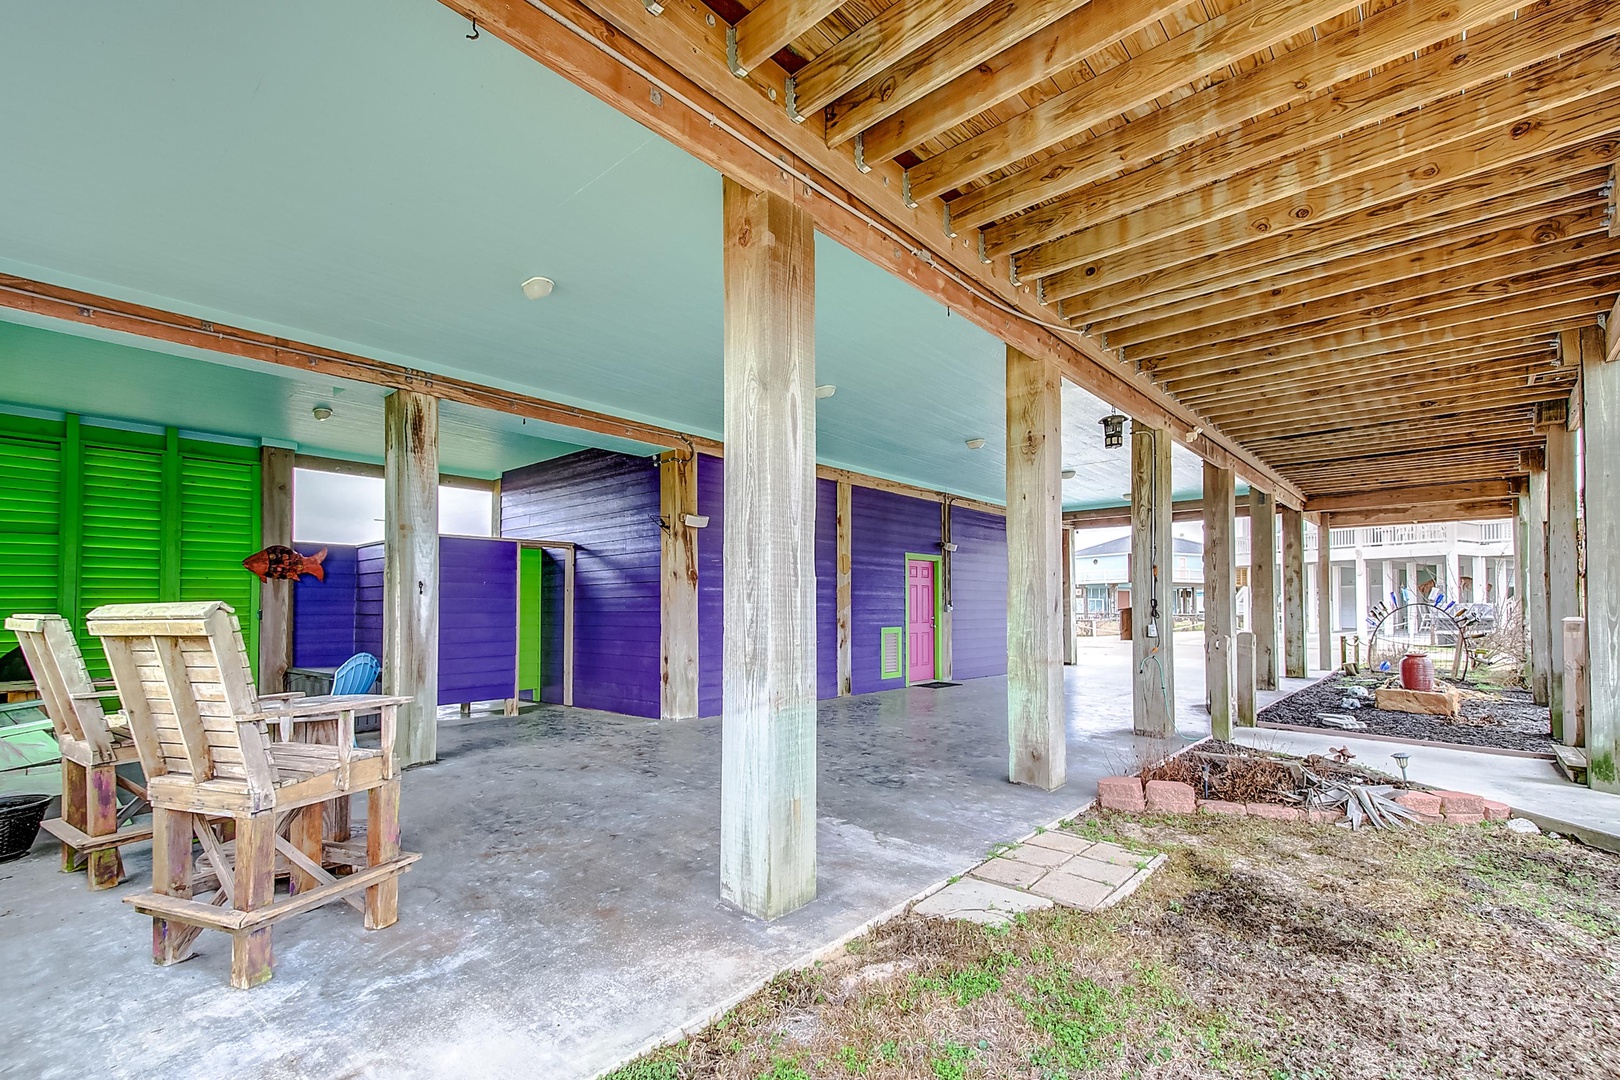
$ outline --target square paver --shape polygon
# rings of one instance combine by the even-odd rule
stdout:
[[[1024,844],[1002,852],[1001,857],[1046,868],[1056,867],[1071,858],[1073,853],[1041,846]]]
[[[1145,864],[1151,857],[1127,849],[1111,842],[1102,841],[1095,844],[1084,854],[1091,859],[1129,867],[1134,870]]]
[[[1090,911],[1101,905],[1114,890],[1115,885],[1068,873],[1066,868],[1045,874],[1031,889],[1036,894],[1050,898],[1063,906]]]
[[[1046,868],[1036,865],[1004,858],[992,858],[969,871],[970,876],[984,880],[1017,887],[1028,887],[1046,873]]]
[[[1117,886],[1128,880],[1136,873],[1138,868],[1135,864],[1123,865],[1094,858],[1089,854],[1074,857],[1063,866],[1062,872],[1069,875],[1082,877],[1111,886]]]
[[[1048,831],[1037,834],[1026,841],[1027,845],[1047,848],[1072,854],[1082,854],[1094,846],[1093,842],[1063,831]]]
[[[1052,907],[1052,899],[969,877],[954,882],[916,904],[913,910],[920,914],[961,919],[989,925],[1006,925],[1016,913]]]

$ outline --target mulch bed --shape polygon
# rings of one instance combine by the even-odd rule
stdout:
[[[1499,689],[1481,690],[1458,683],[1464,695],[1460,718],[1418,715],[1377,709],[1371,705],[1353,710],[1342,707],[1346,687],[1355,685],[1371,688],[1390,684],[1391,676],[1350,676],[1335,674],[1259,711],[1257,719],[1261,722],[1319,728],[1352,737],[1362,734],[1546,753],[1552,749],[1548,708],[1534,704],[1528,691]],[[1347,730],[1320,719],[1323,713],[1351,716],[1366,726],[1359,730]]]

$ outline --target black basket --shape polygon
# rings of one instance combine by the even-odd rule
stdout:
[[[29,851],[36,839],[51,797],[47,795],[14,795],[0,797],[0,862],[20,857]]]

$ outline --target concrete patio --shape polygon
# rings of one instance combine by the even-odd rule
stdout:
[[[819,711],[819,894],[814,904],[770,924],[744,915],[719,901],[719,719],[666,723],[547,706],[513,717],[441,718],[441,761],[405,775],[404,844],[425,856],[402,883],[400,923],[385,932],[365,933],[355,912],[336,904],[276,929],[276,977],[251,993],[229,989],[227,939],[205,934],[197,959],[167,970],[150,963],[148,923],[119,900],[149,886],[150,860],[145,844],[126,851],[130,880],[115,893],[89,894],[82,875],[58,874],[54,848],[42,839],[29,857],[0,868],[0,994],[12,1004],[0,1021],[10,1069],[27,1076],[452,1076],[589,1077],[672,1030],[703,1020],[774,973],[978,862],[993,843],[1015,840],[1090,803],[1098,776],[1135,766],[1139,753],[1155,750],[1131,736],[1129,646],[1089,641],[1068,670],[1068,785],[1052,794],[1006,782],[1005,678],[989,678],[939,690],[918,688],[822,702]],[[1208,732],[1202,708],[1202,639],[1187,634],[1176,649],[1180,726],[1187,740]]]

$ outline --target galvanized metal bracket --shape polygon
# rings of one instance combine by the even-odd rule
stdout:
[[[799,113],[797,106],[796,85],[794,78],[790,76],[786,80],[785,84],[786,94],[786,110],[791,121],[795,123],[804,123],[805,117]]]
[[[865,160],[864,151],[863,134],[857,133],[853,139],[854,151],[854,162],[857,169],[862,173],[868,173],[872,170]]]
[[[1018,275],[1016,260],[1016,255],[1010,255],[1008,259],[1010,284],[1015,288],[1021,286],[1022,283]]]
[[[988,257],[986,247],[986,241],[982,228],[979,232],[977,242],[977,257],[982,264],[990,264],[992,260]]]
[[[738,61],[737,34],[736,26],[729,26],[726,31],[726,50],[728,67],[735,76],[742,78],[747,76],[747,70],[741,67]]]
[[[902,201],[909,208],[916,208],[918,204],[912,197],[909,170],[905,170],[902,175]]]
[[[943,228],[945,235],[949,238],[956,238],[958,234],[952,223],[951,216],[950,202],[942,202],[943,211],[942,209]]]
[[[658,16],[662,14],[664,10],[664,5],[658,0],[643,0],[644,6],[649,13],[654,16]]]

